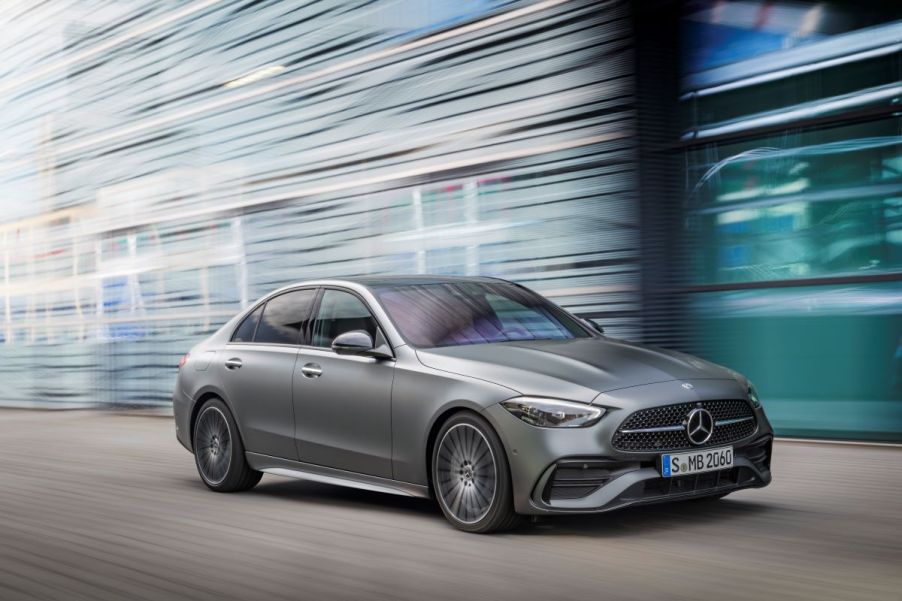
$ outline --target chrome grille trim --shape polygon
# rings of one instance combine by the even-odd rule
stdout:
[[[754,419],[754,416],[748,416],[746,417],[720,420],[715,422],[715,427],[729,425],[733,424],[740,423]]]
[[[642,433],[664,432],[671,431],[678,431],[684,429],[684,427],[681,423],[680,425],[668,426],[651,428],[629,429],[624,429],[618,431],[623,434]]]
[[[619,451],[632,452],[670,452],[733,444],[748,439],[757,433],[758,425],[754,410],[747,399],[735,398],[674,403],[644,408],[633,412],[622,421],[612,438],[612,446]],[[713,418],[713,432],[709,440],[700,445],[692,444],[686,432],[686,420],[690,412],[697,408],[704,408],[710,412]]]

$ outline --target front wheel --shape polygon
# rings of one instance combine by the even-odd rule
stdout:
[[[193,444],[196,466],[203,482],[211,489],[217,492],[236,492],[249,489],[256,485],[262,477],[262,472],[251,469],[246,460],[242,443],[234,420],[226,404],[218,399],[211,399],[205,403],[198,414],[194,429]]]
[[[445,423],[439,432],[432,456],[432,478],[435,495],[446,518],[456,527],[467,532],[484,533],[509,529],[515,526],[520,518],[513,510],[513,497],[509,467],[503,447],[496,433],[484,419],[472,413],[461,413],[454,416]]]

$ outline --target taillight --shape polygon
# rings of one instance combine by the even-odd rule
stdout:
[[[182,356],[180,360],[179,359],[178,368],[180,369],[186,364],[189,358],[190,354],[191,353],[186,353],[186,354]]]

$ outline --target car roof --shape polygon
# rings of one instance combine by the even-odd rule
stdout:
[[[339,286],[343,285],[365,289],[370,289],[380,287],[398,287],[402,286],[468,282],[477,283],[511,283],[504,279],[482,276],[451,276],[429,275],[367,275],[363,276],[342,277],[301,281],[286,285],[267,294],[261,301],[298,287],[329,286]]]
[[[335,281],[346,281],[368,287],[417,285],[468,282],[497,283],[505,281],[498,278],[479,276],[455,276],[433,275],[367,275],[352,277],[336,278]]]

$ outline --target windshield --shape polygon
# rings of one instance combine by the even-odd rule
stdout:
[[[572,317],[542,297],[524,288],[506,282],[492,283],[455,282],[443,283],[374,286],[374,290],[386,311],[405,339],[415,346],[425,348],[524,340],[552,340],[590,337],[589,333]]]

